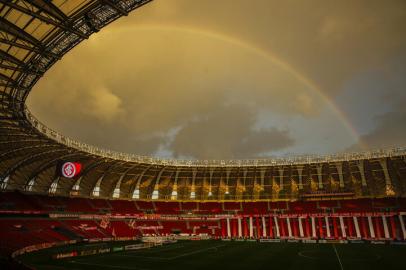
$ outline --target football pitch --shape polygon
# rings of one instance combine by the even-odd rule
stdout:
[[[55,260],[50,258],[50,254],[55,253],[55,249],[41,251],[23,256],[22,261],[35,269],[123,269],[146,270],[171,269],[182,270],[203,269],[208,270],[261,269],[321,269],[325,270],[374,269],[404,269],[406,262],[406,246],[362,244],[315,244],[293,243],[270,243],[223,241],[208,240],[206,241],[182,241],[172,244],[163,245],[141,250],[126,251],[81,257]]]

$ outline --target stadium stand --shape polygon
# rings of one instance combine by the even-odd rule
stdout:
[[[357,153],[346,153],[328,156],[313,156],[250,160],[181,160],[163,159],[113,152],[73,140],[49,128],[34,117],[26,107],[25,102],[31,90],[44,73],[69,51],[108,24],[149,2],[149,0],[125,1],[98,1],[94,0],[70,1],[77,4],[65,5],[65,1],[0,1],[2,38],[0,90],[0,253],[9,254],[24,247],[74,241],[127,240],[143,236],[175,234],[196,235],[203,234],[214,238],[235,239],[330,239],[400,241],[406,241],[406,149],[400,148]],[[65,165],[75,169],[77,163],[81,169],[77,174],[67,175],[62,173]]]
[[[144,235],[166,235],[175,234],[198,235],[202,234],[214,237],[232,238],[323,239],[336,239],[395,240],[403,242],[406,238],[406,198],[351,199],[347,200],[315,201],[249,202],[201,202],[198,209],[190,202],[172,202],[168,204],[163,201],[136,201],[134,202],[146,211],[141,211],[136,208],[133,201],[117,200],[96,200],[89,198],[69,198],[54,196],[45,198],[41,195],[17,192],[0,192],[0,205],[0,245],[2,252],[8,252],[30,245],[75,240],[117,238],[135,238]],[[31,203],[41,200],[47,207]],[[183,215],[178,209],[190,209]],[[78,199],[81,204],[71,203]]]

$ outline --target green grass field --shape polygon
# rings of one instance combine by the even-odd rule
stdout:
[[[165,269],[188,270],[200,269],[211,270],[219,269],[223,270],[250,269],[310,269],[314,270],[321,269],[328,270],[355,269],[359,270],[364,269],[406,269],[406,246],[377,245],[367,244],[319,244],[285,243],[234,242],[210,240],[206,241],[183,241],[176,243],[142,250],[126,251],[58,260],[50,259],[50,255],[56,253],[55,249],[47,250],[25,255],[21,258],[23,262],[38,269],[118,269],[151,270]],[[70,249],[68,247],[56,249],[60,251]],[[76,248],[85,248],[80,246]]]

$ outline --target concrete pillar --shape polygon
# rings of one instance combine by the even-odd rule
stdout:
[[[384,235],[385,239],[389,239],[390,238],[388,226],[387,221],[385,216],[382,216],[383,227],[384,231]]]
[[[270,215],[269,217],[269,236],[270,238],[274,238],[273,228],[273,224],[271,223],[273,223],[273,219]]]
[[[342,237],[345,238],[347,237],[345,227],[344,220],[342,216],[339,216],[339,218],[341,230]]]
[[[280,232],[279,227],[278,220],[276,216],[274,216],[274,223],[276,231],[276,237],[279,238],[280,238]]]
[[[241,218],[238,218],[238,237],[242,238],[240,237],[242,237],[242,229]]]
[[[229,218],[228,218],[226,219],[227,225],[227,235],[230,239],[231,235],[230,220]]]
[[[311,217],[311,222],[312,232],[312,236],[313,238],[317,238],[316,230],[315,217]]]
[[[253,218],[251,215],[249,218],[249,235],[252,239],[253,235]]]
[[[266,217],[262,216],[262,230],[263,228],[262,232],[262,236],[265,237],[267,236],[266,229],[266,225],[265,218]]]
[[[288,237],[291,238],[292,238],[292,231],[290,223],[290,219],[288,216],[287,221],[288,233]]]
[[[359,238],[361,238],[360,228],[359,227],[358,220],[356,216],[353,216],[353,220],[356,233],[356,237]]]
[[[406,240],[406,230],[403,218],[403,215],[399,215],[399,219],[402,232],[403,236],[403,239]]]
[[[329,223],[328,216],[325,216],[325,220],[326,228],[327,238],[330,238],[331,236],[330,228]]]
[[[300,217],[298,217],[299,230],[299,234],[302,239],[304,236],[303,228],[302,223],[302,218]]]
[[[367,219],[368,219],[368,223],[370,232],[371,238],[375,238],[375,233],[372,221],[372,217],[370,216],[368,216]]]

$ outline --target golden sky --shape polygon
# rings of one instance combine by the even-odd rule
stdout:
[[[217,159],[244,158],[311,153],[323,154],[370,148],[401,146],[406,144],[406,89],[406,1],[332,1],[210,0],[202,1],[180,0],[156,0],[105,28],[75,48],[53,67],[36,86],[29,98],[28,105],[35,115],[49,126],[64,134],[88,143],[125,152],[181,158]]]

